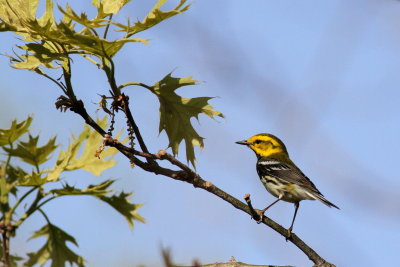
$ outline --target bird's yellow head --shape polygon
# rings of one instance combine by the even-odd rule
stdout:
[[[246,145],[254,151],[258,157],[268,157],[274,154],[281,154],[288,156],[288,153],[286,148],[284,144],[280,139],[275,136],[271,134],[262,133],[253,136],[246,140],[236,142],[237,144]]]

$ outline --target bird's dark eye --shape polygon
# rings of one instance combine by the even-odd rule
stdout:
[[[255,140],[254,144],[255,142],[255,144],[259,144],[263,141],[259,140]]]

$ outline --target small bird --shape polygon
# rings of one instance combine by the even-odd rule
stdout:
[[[294,203],[295,210],[291,225],[288,229],[288,234],[290,237],[299,206],[300,200],[319,200],[327,206],[339,209],[339,207],[328,201],[310,180],[292,161],[283,142],[278,138],[271,134],[262,133],[253,136],[246,140],[235,142],[238,144],[247,146],[253,150],[258,158],[256,168],[261,181],[269,193],[278,198],[278,199],[264,209],[260,211],[260,217],[259,222],[261,222],[265,211],[281,200]]]

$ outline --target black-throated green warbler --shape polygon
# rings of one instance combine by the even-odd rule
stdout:
[[[295,210],[291,225],[288,230],[289,234],[291,233],[299,205],[300,200],[319,200],[327,206],[339,209],[337,206],[327,200],[311,181],[292,161],[289,157],[287,150],[284,144],[280,139],[273,135],[264,133],[255,135],[246,140],[236,142],[237,144],[246,145],[254,151],[258,159],[256,169],[261,181],[269,193],[279,198],[260,212],[260,222],[266,210],[281,200],[294,203]]]

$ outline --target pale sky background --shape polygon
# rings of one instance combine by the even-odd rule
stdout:
[[[152,39],[149,46],[130,44],[116,57],[118,83],[137,81],[152,84],[170,72],[179,77],[192,76],[206,82],[177,91],[184,96],[216,96],[210,103],[227,118],[212,120],[200,115],[200,124],[194,122],[201,136],[206,138],[204,151],[197,151],[198,171],[203,177],[239,199],[246,193],[251,193],[254,207],[263,208],[275,199],[262,187],[255,170],[255,156],[251,151],[233,143],[261,132],[268,132],[279,136],[286,144],[291,157],[329,200],[339,206],[342,210],[330,209],[317,201],[302,201],[293,231],[323,257],[338,266],[397,266],[400,247],[400,184],[398,172],[400,141],[400,74],[400,2],[392,0],[280,1],[197,0],[189,10],[138,36]],[[88,260],[88,266],[98,267],[162,266],[161,247],[170,247],[174,263],[190,265],[194,258],[206,263],[228,261],[232,255],[239,261],[254,264],[309,266],[313,265],[302,252],[275,232],[263,225],[257,225],[250,217],[210,194],[187,184],[144,172],[138,168],[131,169],[126,158],[117,157],[119,164],[99,178],[82,171],[64,175],[66,180],[77,185],[99,182],[108,178],[120,179],[114,186],[117,190],[134,191],[133,202],[145,204],[139,211],[148,223],[136,223],[132,231],[121,216],[104,204],[89,197],[59,199],[44,207],[52,222],[76,237],[80,247],[72,249]],[[23,120],[29,113],[34,115],[32,132],[41,135],[42,142],[56,134],[63,148],[67,147],[70,133],[78,134],[83,124],[82,119],[72,112],[62,113],[55,109],[54,102],[61,93],[51,82],[30,72],[11,69],[5,57],[1,59],[0,127],[7,127],[13,119]],[[144,89],[132,87],[126,90],[131,100],[131,107],[150,150],[154,152],[167,147],[165,132],[158,136],[158,100]],[[106,76],[92,65],[76,59],[73,69],[73,79],[78,97],[83,99],[94,117],[96,106],[89,104],[100,101],[97,94],[107,92]],[[21,254],[33,251],[43,244],[43,240],[26,241],[31,234],[46,222],[39,213],[24,224],[12,242],[12,250]],[[285,227],[289,227],[293,213],[293,204],[281,202],[265,213]],[[155,1],[136,0],[131,2],[121,14],[123,18],[143,18]],[[18,40],[10,34],[1,34],[0,53],[10,53]],[[71,2],[78,11],[90,8],[90,1],[82,1],[81,5]],[[179,1],[171,1],[169,8]],[[178,159],[185,160],[183,152]]]

